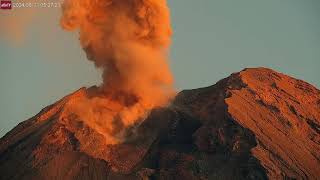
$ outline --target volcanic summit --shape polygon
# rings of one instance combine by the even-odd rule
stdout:
[[[0,180],[23,179],[113,179],[202,179],[318,179],[320,175],[320,91],[310,84],[266,68],[249,68],[228,77],[209,87],[183,91],[178,94],[169,106],[153,109],[144,120],[130,127],[126,127],[125,138],[117,143],[108,143],[106,136],[88,124],[86,120],[76,114],[64,113],[68,104],[75,104],[84,97],[93,98],[91,92],[97,87],[83,88],[65,97],[59,101],[45,108],[35,116],[21,123],[0,139]]]

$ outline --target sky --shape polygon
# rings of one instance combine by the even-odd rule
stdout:
[[[198,88],[213,85],[219,80],[247,67],[268,67],[302,80],[306,81],[319,88],[320,84],[320,0],[314,0],[196,0],[169,0],[173,30],[173,41],[170,53],[170,65],[175,78],[175,85],[178,90]],[[95,69],[93,64],[88,61],[78,41],[78,34],[74,32],[65,32],[59,27],[60,8],[47,8],[45,9],[37,10],[31,15],[24,14],[15,9],[6,11],[6,13],[18,13],[26,18],[22,21],[3,22],[5,14],[0,8],[0,137],[21,122],[37,114],[40,110],[67,95],[84,86],[88,87],[101,83],[100,71]]]

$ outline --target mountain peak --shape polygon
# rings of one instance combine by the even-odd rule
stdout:
[[[288,76],[266,68],[247,68],[224,79],[209,87],[180,92],[169,107],[153,109],[147,118],[135,127],[133,135],[129,133],[126,141],[118,144],[107,144],[104,136],[93,129],[75,116],[64,116],[63,112],[68,104],[77,103],[78,99],[93,97],[98,87],[82,88],[52,105],[47,107],[34,117],[21,123],[0,140],[0,161],[1,179],[147,179],[151,178],[160,179],[180,178],[185,179],[261,179],[285,179],[289,178],[302,179],[315,179],[320,176],[320,91],[308,83]]]

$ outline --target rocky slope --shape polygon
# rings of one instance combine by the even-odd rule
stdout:
[[[38,115],[21,123],[0,140],[0,179],[269,179],[316,179],[320,177],[320,91],[308,83],[290,77],[265,68],[246,69],[227,78],[210,87],[192,90],[186,90],[179,93],[172,104],[168,107],[153,110],[148,117],[137,129],[134,137],[121,144],[108,146],[105,142],[104,137],[79,120],[77,116],[61,117],[61,113],[66,103],[73,101],[82,96],[86,96],[90,90],[83,88],[41,111]]]

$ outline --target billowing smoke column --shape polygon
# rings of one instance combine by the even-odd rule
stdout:
[[[173,79],[168,66],[167,57],[167,53],[170,43],[171,31],[169,10],[167,6],[166,0],[65,0],[62,7],[63,13],[61,21],[62,27],[66,30],[79,30],[81,44],[87,55],[88,59],[94,62],[95,66],[103,70],[103,83],[101,87],[102,96],[85,99],[70,106],[68,111],[76,114],[90,126],[106,136],[108,143],[116,143],[121,140],[121,134],[127,128],[133,125],[145,117],[148,112],[154,107],[166,105],[175,92],[172,87]]]

